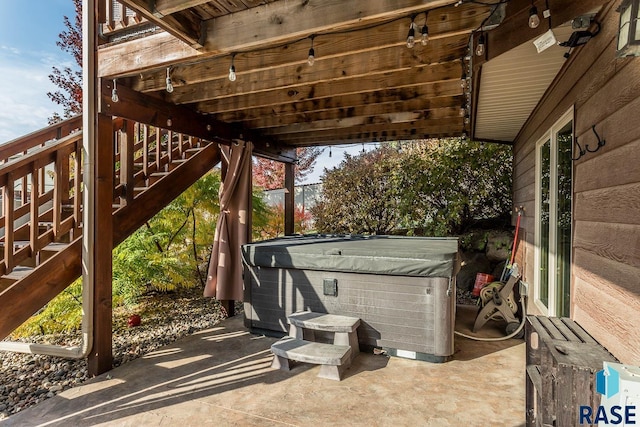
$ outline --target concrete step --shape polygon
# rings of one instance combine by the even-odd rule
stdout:
[[[272,345],[271,350],[275,357],[273,362],[272,367],[284,370],[290,370],[289,360],[301,362],[321,365],[319,377],[336,380],[340,380],[345,369],[349,367],[351,362],[351,347],[347,346],[312,342],[287,336]]]
[[[288,316],[288,323],[301,328],[308,329],[331,332],[348,333],[354,332],[360,324],[360,320],[359,318],[323,313],[307,311],[300,312],[294,313]]]

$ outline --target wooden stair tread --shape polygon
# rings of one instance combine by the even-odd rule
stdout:
[[[59,252],[69,247],[71,245],[68,243],[57,242],[53,242],[48,244],[48,245],[41,249],[41,251],[44,251]]]
[[[288,316],[288,323],[301,328],[332,332],[349,333],[354,332],[360,324],[360,319],[353,317],[307,311],[295,313]]]
[[[287,336],[282,339],[271,346],[271,350],[274,355],[297,361],[308,363],[324,365],[340,366],[351,360],[351,347],[347,346],[312,342]]]
[[[25,277],[29,274],[34,270],[33,268],[29,267],[18,266],[13,269],[11,273],[3,275],[3,278],[17,281]]]

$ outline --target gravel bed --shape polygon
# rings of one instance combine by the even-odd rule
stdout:
[[[209,328],[220,322],[224,317],[223,311],[216,300],[202,297],[202,290],[198,288],[174,293],[149,295],[142,298],[135,311],[122,309],[114,310],[113,327],[113,367],[118,366],[197,331]],[[0,351],[0,420],[54,396],[58,393],[85,382],[88,378],[86,360],[69,360],[48,356],[13,353]],[[81,340],[80,332],[30,337],[27,341],[41,343],[63,345],[78,345]],[[141,326],[128,328],[127,320],[131,314],[139,314],[141,318]],[[243,305],[237,304],[236,311],[240,311]]]

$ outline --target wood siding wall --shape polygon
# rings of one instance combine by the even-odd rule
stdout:
[[[624,363],[640,365],[640,232],[640,58],[616,58],[615,53],[619,15],[616,10],[621,2],[617,0],[606,4],[596,18],[602,25],[601,32],[585,45],[575,50],[523,128],[515,144],[514,175],[514,204],[525,206],[525,216],[522,221],[522,239],[518,254],[525,260],[524,279],[534,286],[535,199],[535,144],[564,113],[574,106],[574,131],[581,145],[597,146],[597,140],[592,131],[592,124],[607,144],[595,153],[588,153],[574,163],[572,293],[571,316],[615,356]],[[536,307],[530,302],[530,307],[534,313]]]

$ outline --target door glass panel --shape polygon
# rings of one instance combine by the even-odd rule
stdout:
[[[551,140],[549,140],[540,146],[539,156],[540,172],[539,226],[540,238],[539,276],[539,299],[547,308],[549,301],[549,264],[550,242],[549,229],[550,231],[550,192],[551,186],[550,153]]]
[[[556,315],[568,317],[570,313],[570,277],[571,255],[571,235],[572,213],[571,209],[572,193],[572,123],[570,122],[559,131],[556,136],[557,148],[557,221],[555,225],[556,231],[556,291]]]

